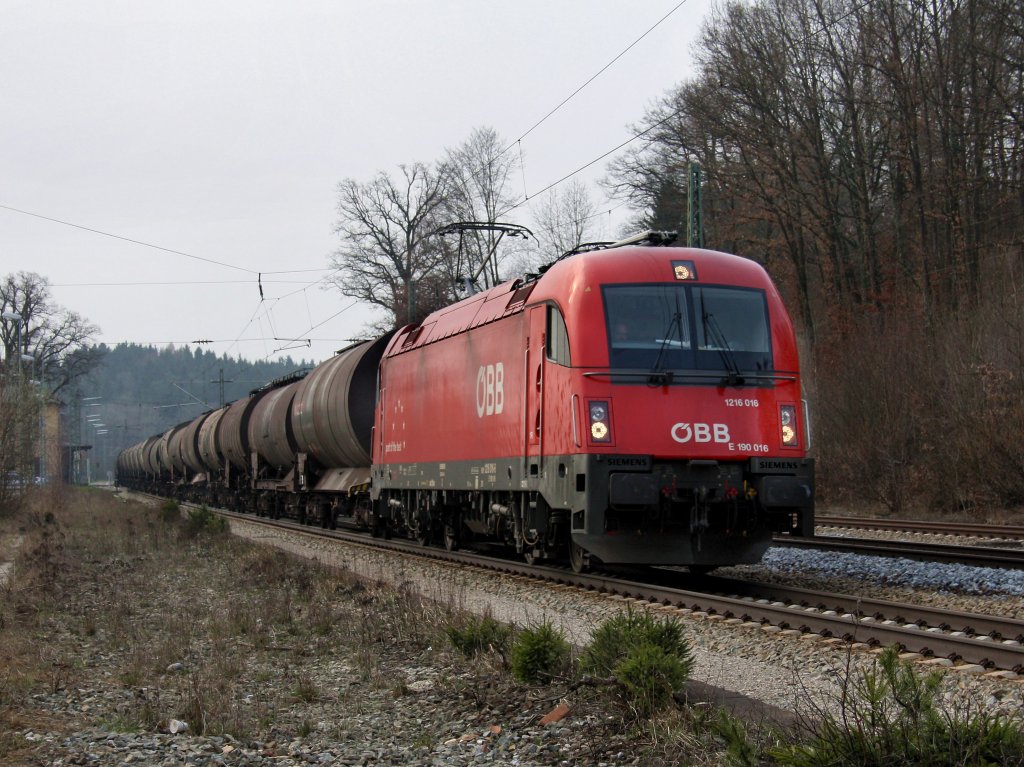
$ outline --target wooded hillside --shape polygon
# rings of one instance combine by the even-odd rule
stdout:
[[[609,169],[608,185],[642,212],[639,223],[667,229],[686,219],[687,169],[698,162],[704,171],[703,203],[707,246],[752,257],[766,265],[783,291],[805,341],[804,363],[810,375],[821,495],[827,501],[870,498],[896,510],[925,507],[940,510],[1020,504],[1024,499],[1024,182],[1024,11],[1016,0],[762,0],[723,5],[705,28],[697,53],[701,74],[665,96],[643,119],[644,144],[616,160]]]
[[[93,477],[103,477],[120,450],[182,421],[188,420],[221,404],[220,379],[223,372],[225,402],[230,402],[272,380],[313,364],[288,358],[279,362],[252,362],[185,346],[161,348],[131,344],[119,344],[113,347],[100,346],[102,362],[79,387],[77,396],[68,397],[70,441],[77,442],[76,427],[83,444],[93,444]],[[107,429],[106,435],[99,435],[88,419],[95,414]]]

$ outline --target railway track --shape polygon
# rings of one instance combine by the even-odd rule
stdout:
[[[986,524],[912,520],[889,520],[865,518],[817,515],[815,521],[818,526],[828,527],[922,533],[941,535],[971,536],[985,538],[1024,539],[1024,526],[1014,525],[990,525]]]
[[[878,647],[897,645],[905,652],[946,665],[957,664],[978,672],[997,670],[1024,674],[1024,620],[948,611],[923,606],[848,596],[827,592],[712,577],[697,577],[674,570],[655,568],[577,574],[568,569],[493,557],[465,550],[450,551],[405,540],[372,538],[362,533],[308,527],[289,520],[274,520],[218,509],[219,514],[248,524],[261,525],[314,539],[330,538],[352,545],[389,550],[428,559],[630,599],[733,625],[796,636],[814,635],[826,640]]]
[[[855,553],[872,556],[899,557],[920,561],[965,564],[974,566],[1010,569],[1024,569],[1024,548],[999,548],[988,546],[964,546],[949,544],[850,538],[846,537],[817,535],[807,538],[784,536],[775,536],[774,545],[796,548],[816,549]]]

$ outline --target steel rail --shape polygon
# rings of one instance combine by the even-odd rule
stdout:
[[[316,537],[326,536],[369,548],[384,548],[408,555],[575,587],[588,591],[674,607],[701,616],[717,616],[732,623],[746,623],[749,627],[770,626],[876,646],[897,645],[906,651],[975,664],[988,668],[1024,672],[1024,646],[1015,641],[999,642],[984,634],[969,635],[966,631],[948,633],[936,627],[925,629],[913,623],[901,625],[891,618],[881,622],[873,615],[859,615],[854,611],[823,611],[777,600],[743,598],[623,579],[621,575],[602,573],[577,574],[567,569],[498,558],[461,550],[452,551],[403,540],[372,539],[357,533],[308,527],[289,521],[274,521],[229,511],[228,515],[248,523],[261,523]],[[1011,634],[997,617],[970,616],[989,619],[995,626],[989,630],[999,636]],[[1010,619],[1007,625],[1018,626],[1021,622]],[[947,612],[933,610],[933,614],[950,616]]]
[[[497,558],[461,550],[452,551],[404,540],[372,538],[360,533],[311,527],[288,520],[276,520],[220,509],[212,510],[230,519],[248,524],[265,526],[316,539],[328,538],[370,549],[386,549],[417,557],[575,587],[582,590],[677,608],[685,613],[766,630],[800,632],[878,647],[896,645],[903,651],[979,665],[988,669],[1001,669],[1024,673],[1024,645],[1014,640],[997,641],[986,635],[969,635],[963,631],[946,632],[936,627],[924,629],[914,623],[900,625],[896,620],[879,621],[873,616],[835,610],[822,611],[776,600],[723,595],[625,579],[620,575],[605,573],[575,573],[567,569]],[[1010,632],[998,630],[1000,636]],[[181,503],[186,508],[195,504]]]
[[[920,561],[965,564],[976,566],[1010,569],[1024,569],[1024,549],[1003,549],[975,546],[961,546],[915,542],[847,538],[832,536],[816,536],[806,538],[784,535],[774,537],[774,545],[794,548],[817,549],[886,557],[900,557]]]
[[[895,621],[878,622],[873,616],[859,616],[854,613],[823,612],[781,602],[759,601],[671,589],[658,590],[643,584],[636,584],[632,586],[638,598],[690,608],[694,612],[721,615],[726,618],[739,618],[745,623],[767,623],[785,629],[796,629],[803,633],[810,633],[878,646],[896,645],[906,651],[928,656],[945,657],[952,661],[962,660],[985,667],[1020,671],[1024,670],[1024,647],[1018,642],[998,643],[985,636],[970,636],[961,632],[945,633],[938,629],[924,630],[913,624],[900,625]],[[631,585],[624,581],[618,588],[628,591]]]
[[[928,606],[803,588],[714,576],[707,576],[701,582],[701,588],[713,589],[717,592],[746,599],[766,599],[785,602],[791,606],[872,617],[879,621],[889,620],[904,624],[914,624],[923,629],[937,628],[946,631],[958,631],[973,636],[986,636],[995,640],[1012,640],[1024,643],[1024,620],[1013,618],[950,610]]]
[[[942,535],[973,536],[985,538],[997,538],[1024,539],[1024,526],[1016,525],[991,525],[976,523],[963,523],[917,520],[897,520],[817,515],[815,521],[817,526],[902,532],[916,532]]]

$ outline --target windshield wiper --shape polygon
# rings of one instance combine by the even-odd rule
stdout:
[[[722,331],[713,315],[704,308],[704,297],[701,293],[701,313],[706,339],[709,334],[727,370],[727,375],[721,379],[721,386],[739,386],[744,384],[745,380],[741,374],[731,349]]]
[[[664,370],[662,366],[665,352],[672,340],[673,328],[678,328],[680,348],[683,342],[682,321],[682,315],[677,303],[677,310],[671,317],[661,342],[660,348],[649,376],[649,383],[654,386],[661,385],[671,385],[674,375],[672,371]]]

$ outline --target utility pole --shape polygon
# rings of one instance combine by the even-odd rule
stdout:
[[[688,210],[687,233],[687,247],[704,248],[704,234],[702,208],[701,179],[701,170],[699,164],[690,162],[688,172]]]
[[[219,384],[219,399],[221,409],[225,404],[225,383],[233,383],[233,379],[225,380],[223,368],[219,368],[219,378],[210,382]]]
[[[411,324],[416,320],[417,281],[411,279],[408,284],[408,295],[407,318],[407,322]]]

